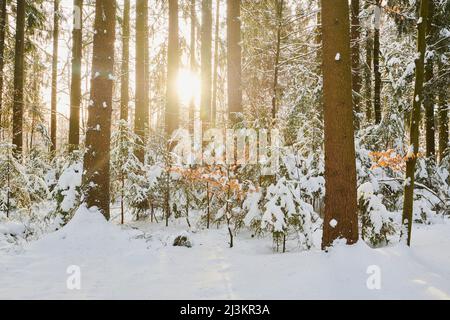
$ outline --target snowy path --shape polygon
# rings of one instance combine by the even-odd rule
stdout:
[[[232,249],[227,248],[227,230],[205,230],[189,234],[193,242],[193,248],[179,248],[170,246],[173,237],[185,229],[182,225],[166,228],[161,225],[139,224],[140,230],[122,230],[117,226],[103,222],[99,217],[80,215],[65,228],[29,245],[22,250],[0,251],[0,298],[13,299],[21,298],[32,299],[261,299],[311,299],[320,298],[343,299],[414,299],[450,299],[450,224],[414,227],[414,245],[411,250],[401,246],[373,250],[361,243],[352,247],[338,247],[328,254],[317,250],[302,253],[298,252],[283,254],[272,253],[270,240],[254,239],[244,234],[236,238],[236,246]],[[81,275],[81,290],[69,290],[66,285],[67,269],[71,265],[80,266]],[[381,290],[368,290],[366,283],[368,277],[367,268],[373,265],[378,266],[381,273]]]

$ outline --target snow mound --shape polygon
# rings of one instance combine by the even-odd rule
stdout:
[[[21,223],[9,221],[5,221],[7,222],[0,222],[0,234],[17,236],[22,235],[25,231],[25,226]]]
[[[80,253],[80,255],[87,256],[91,253],[95,255],[95,251],[101,251],[105,253],[113,253],[121,250],[126,251],[130,245],[130,241],[134,240],[139,243],[135,238],[141,233],[135,230],[123,230],[118,226],[108,222],[97,208],[87,208],[84,203],[76,212],[74,216],[65,227],[55,232],[47,235],[35,243],[32,243],[30,247],[35,250],[43,249],[41,251],[48,252],[50,247],[52,251],[59,251],[63,253],[72,250]]]

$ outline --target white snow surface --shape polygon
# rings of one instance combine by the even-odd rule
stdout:
[[[122,227],[107,221],[97,212],[81,207],[67,226],[25,246],[0,250],[0,299],[7,299],[450,299],[450,224],[447,220],[430,226],[414,225],[412,249],[400,244],[378,249],[372,249],[362,242],[352,246],[338,244],[326,253],[317,249],[302,252],[294,249],[284,254],[273,252],[270,236],[262,240],[244,232],[236,237],[234,249],[228,248],[228,236],[226,228],[204,230],[187,228],[183,219],[166,228],[163,223],[138,222]],[[67,268],[73,265],[79,266],[81,273],[81,290],[68,290],[66,283],[68,277]],[[374,265],[380,268],[381,290],[369,290],[366,284]],[[192,248],[172,247],[173,239],[180,234],[186,235],[193,244]]]

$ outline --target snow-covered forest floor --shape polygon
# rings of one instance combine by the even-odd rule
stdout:
[[[161,220],[158,224],[147,221],[129,223],[122,227],[113,222],[106,222],[100,214],[81,208],[70,222],[61,230],[44,235],[38,240],[20,245],[10,245],[0,244],[0,298],[7,299],[351,299],[450,299],[450,220],[443,220],[432,225],[415,225],[413,231],[413,243],[411,248],[398,244],[374,250],[362,241],[351,247],[338,244],[327,253],[317,249],[301,252],[292,245],[286,254],[274,253],[271,239],[254,237],[250,233],[242,232],[237,235],[234,248],[228,248],[228,232],[225,226],[208,230],[195,228],[188,229],[185,220],[172,221],[168,228]],[[78,266],[81,289],[68,290],[67,282],[74,274],[70,266]],[[192,248],[172,246],[173,240],[180,235],[186,235],[192,244]],[[314,239],[320,243],[320,230]],[[382,288],[377,289],[372,286],[378,282]]]

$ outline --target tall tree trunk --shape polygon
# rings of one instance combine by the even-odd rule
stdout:
[[[325,179],[326,183],[325,212],[322,243],[322,248],[325,249],[333,244],[334,240],[341,238],[345,239],[349,245],[358,241],[358,228],[356,182],[356,172],[353,119],[352,88],[349,6],[347,0],[322,0],[323,73],[325,148]]]
[[[57,137],[56,138],[57,132],[57,87],[58,65],[59,29],[59,4],[60,0],[54,0],[54,5],[53,28],[53,48],[52,65],[52,69],[51,102],[51,122],[50,126],[51,142],[50,151],[55,152],[56,151]]]
[[[23,121],[24,99],[24,94],[23,90],[24,84],[24,46],[25,24],[25,20],[26,0],[19,0],[17,3],[17,10],[15,44],[15,56],[14,79],[14,91],[13,114],[13,135],[12,142],[16,147],[14,152],[17,157],[21,157],[23,149]]]
[[[373,51],[373,59],[374,75],[375,77],[374,82],[374,103],[375,123],[378,124],[381,122],[381,83],[380,60],[380,30],[381,8],[381,0],[376,0],[375,11],[374,35],[373,42],[374,46]]]
[[[368,123],[371,123],[372,119],[372,74],[373,42],[372,33],[370,29],[371,28],[367,28],[366,35],[366,61],[364,79],[365,89],[366,111],[366,118]]]
[[[227,75],[228,91],[228,103],[229,121],[233,124],[242,121],[243,108],[242,103],[241,63],[241,31],[240,12],[241,0],[227,0],[227,59],[228,71]]]
[[[6,7],[7,1],[5,0],[0,0],[0,138],[3,138],[3,124],[2,120],[3,106],[3,98],[4,76],[4,65],[5,41],[6,27],[8,22],[7,13],[7,5]]]
[[[73,40],[72,49],[72,66],[71,83],[70,98],[71,102],[69,126],[69,150],[72,151],[78,149],[80,141],[80,119],[81,97],[81,80],[82,58],[82,52],[83,48],[82,39],[82,22],[83,0],[74,0],[74,16],[72,36]]]
[[[422,105],[424,98],[423,92],[424,78],[424,59],[426,51],[426,39],[428,11],[429,10],[428,1],[430,0],[421,0],[420,7],[420,18],[423,22],[418,25],[418,29],[417,52],[421,54],[415,61],[416,68],[415,71],[415,85],[413,102],[413,106],[411,114],[410,129],[410,149],[408,153],[406,167],[406,176],[404,194],[403,212],[402,221],[403,225],[402,232],[402,238],[405,238],[405,232],[407,232],[407,236],[406,240],[408,247],[411,243],[411,234],[413,214],[413,203],[415,176],[415,170],[417,157],[419,150],[419,133],[421,105]]]
[[[433,73],[433,58],[431,57],[426,61],[425,72],[425,84],[426,92],[424,95],[425,120],[426,132],[426,157],[434,157],[436,153],[435,146],[435,128],[434,105],[434,89],[432,85]],[[432,30],[432,22],[433,18],[434,6],[433,1],[429,1],[428,18],[426,22],[424,21],[427,25],[427,36],[428,40],[425,41],[430,41],[433,33]]]
[[[110,148],[111,126],[112,102],[113,88],[115,25],[116,17],[116,1],[112,0],[96,0],[95,16],[92,71],[93,77],[91,81],[91,93],[90,100],[93,102],[89,109],[86,139],[87,150],[84,159],[84,165],[83,184],[87,186],[86,195],[86,201],[88,208],[96,206],[103,214],[107,220],[110,218]]]
[[[361,91],[362,83],[361,85],[360,64],[360,43],[359,45],[360,37],[360,21],[359,17],[360,11],[360,0],[351,0],[351,24],[352,64],[352,82],[353,98],[355,117],[355,126],[358,128],[360,124],[359,114],[361,110],[360,104],[361,100]]]
[[[439,159],[441,162],[443,158],[449,154],[449,118],[448,113],[449,107],[448,92],[448,80],[445,80],[444,84],[446,84],[447,86],[443,85],[439,87],[439,144]],[[444,73],[444,67],[441,63],[438,68],[440,73]],[[444,78],[444,75],[440,75],[439,78]]]
[[[204,127],[208,129],[211,124],[211,108],[212,98],[211,94],[212,74],[212,67],[211,63],[212,57],[212,0],[202,0],[202,15],[201,38],[201,119]]]
[[[283,19],[284,0],[276,0],[277,30],[277,35],[275,55],[274,72],[273,92],[272,103],[272,119],[276,118],[278,95],[279,90],[278,85],[279,69],[281,41],[281,35]]]
[[[178,0],[169,0],[169,32],[168,55],[168,64],[167,87],[167,103],[165,113],[165,121],[166,133],[169,135],[179,127],[179,104],[176,83],[178,74],[180,54],[179,45],[179,38],[178,31],[179,33],[178,14]]]
[[[190,70],[193,75],[196,71],[196,64],[197,66],[196,59],[196,24],[197,20],[196,15],[196,0],[191,0],[190,5]],[[189,107],[189,119],[190,123],[189,127],[192,129],[194,126],[196,106],[195,103],[195,97],[196,96],[192,95]]]
[[[214,52],[213,82],[212,105],[212,126],[215,127],[217,123],[217,109],[218,101],[217,103],[218,87],[218,78],[219,58],[219,54],[220,32],[220,0],[216,0],[216,5],[215,28]]]
[[[146,47],[148,34],[148,0],[137,0],[136,7],[136,96],[135,119],[135,134],[140,137],[142,143],[145,144],[146,138],[146,134],[149,124],[149,113],[147,83],[146,85],[147,75],[146,56],[148,51]],[[135,153],[142,163],[144,160],[144,152],[143,148],[139,148]]]
[[[120,119],[128,122],[129,89],[129,58],[130,54],[129,50],[130,38],[130,0],[124,0],[124,8],[122,26],[122,53],[121,76],[121,100]]]

